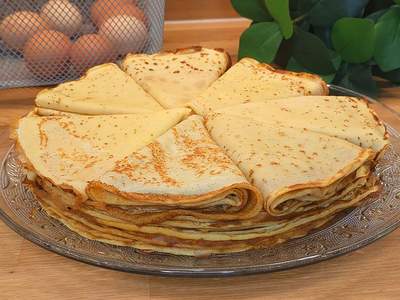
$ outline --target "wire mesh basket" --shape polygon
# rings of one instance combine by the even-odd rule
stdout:
[[[165,0],[0,0],[0,88],[29,86],[50,85],[77,78],[87,69],[95,65],[116,61],[128,53],[153,53],[159,51],[162,46],[164,12]]]

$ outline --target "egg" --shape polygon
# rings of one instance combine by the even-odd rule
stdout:
[[[69,36],[71,36],[78,32],[78,31],[82,25],[83,18],[79,9],[75,4],[73,4],[66,0],[50,0],[41,8],[40,15],[49,25],[53,29],[64,33]]]
[[[123,55],[130,52],[137,52],[143,49],[146,43],[148,35],[146,27],[144,23],[135,17],[131,16],[123,15],[120,15],[111,17],[102,24],[99,31],[99,34],[107,38],[113,45],[119,54]]]
[[[104,37],[98,34],[88,34],[80,37],[72,46],[70,52],[70,60],[75,69],[78,73],[82,73],[83,71],[93,66],[101,64],[112,61],[117,57],[116,53],[113,48],[112,44]]]
[[[22,50],[27,40],[35,34],[36,32],[44,30],[49,28],[48,25],[37,13],[29,11],[19,11],[6,17],[0,24],[0,38],[3,40],[7,47],[18,50]]]
[[[144,23],[146,23],[146,18],[144,13],[141,9],[136,6],[134,1],[130,0],[97,0],[91,7],[90,11],[91,13],[91,17],[94,23],[99,27],[107,20],[111,17],[119,15],[127,15],[135,17]]]
[[[27,41],[23,50],[25,62],[29,70],[36,76],[42,79],[50,80],[57,76],[62,75],[68,68],[67,63],[70,49],[72,44],[68,36],[60,32],[52,30],[46,30],[36,34]]]

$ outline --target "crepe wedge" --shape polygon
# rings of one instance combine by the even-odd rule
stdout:
[[[207,126],[213,138],[239,167],[249,180],[253,184],[260,190],[264,198],[265,210],[274,217],[300,215],[313,210],[325,209],[331,205],[335,205],[336,201],[350,201],[358,195],[371,193],[377,190],[376,180],[372,174],[376,152],[371,149],[359,147],[344,140],[332,137],[305,129],[291,128],[274,125],[270,126],[254,120],[234,115],[222,114],[215,114],[207,119]]]
[[[269,65],[262,63],[250,58],[243,58],[233,66],[198,97],[189,104],[199,115],[206,115],[211,111],[215,111],[222,108],[239,104],[250,102],[256,102],[285,97],[319,95],[326,95],[330,92],[325,82],[318,76],[306,73],[298,73],[276,69]]]
[[[219,109],[218,112],[252,119],[263,123],[268,126],[278,126],[301,129],[307,129],[319,133],[342,139],[364,148],[370,148],[379,153],[388,143],[388,136],[385,127],[372,109],[370,109],[367,102],[354,97],[338,96],[303,96],[299,97],[284,98],[243,104]]]
[[[37,96],[35,101],[36,106],[40,108],[39,113],[43,112],[43,115],[54,115],[55,113],[44,109],[90,115],[120,114],[139,113],[144,113],[154,111],[158,111],[163,109],[157,101],[143,90],[132,78],[121,70],[116,64],[109,63],[94,67],[88,70],[84,76],[77,80],[63,83],[53,88],[43,90]]]
[[[150,94],[165,108],[181,107],[193,100],[213,82],[221,76],[230,65],[230,59],[227,53],[219,49],[209,49],[201,47],[193,47],[185,49],[179,49],[175,51],[158,53],[150,55],[146,54],[128,54],[122,63],[122,68],[133,78]]]
[[[29,116],[22,118],[19,122],[16,134],[18,150],[21,159],[29,171],[63,189],[71,190],[81,198],[86,198],[85,193],[87,182],[93,178],[98,178],[104,171],[111,167],[116,160],[120,159],[130,152],[146,145],[183,119],[188,113],[189,109],[174,109],[139,115],[119,115],[85,116],[78,115],[64,116],[51,116],[47,117]]]

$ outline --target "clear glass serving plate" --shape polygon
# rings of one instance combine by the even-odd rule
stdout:
[[[8,151],[1,166],[0,175],[0,217],[7,225],[25,238],[49,250],[74,259],[98,266],[136,273],[179,276],[222,276],[250,274],[280,270],[317,262],[337,256],[362,247],[388,234],[400,225],[400,132],[400,119],[394,111],[367,97],[339,87],[331,86],[331,94],[358,96],[367,99],[378,114],[386,123],[391,137],[391,146],[374,170],[381,181],[382,187],[380,192],[370,197],[359,207],[344,212],[328,225],[304,237],[293,240],[268,248],[224,255],[214,255],[207,257],[189,257],[145,252],[126,247],[114,246],[86,239],[71,231],[60,223],[46,215],[30,192],[21,184],[22,176],[20,168],[15,159],[13,148]]]

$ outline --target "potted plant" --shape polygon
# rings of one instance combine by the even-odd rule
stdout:
[[[251,57],[266,63],[275,63],[288,70],[308,72],[318,74],[326,81],[374,96],[377,92],[377,86],[373,76],[377,75],[385,78],[395,83],[400,83],[400,0],[245,0],[232,0],[232,5],[240,15],[253,21],[249,27],[241,34],[239,50],[239,58],[246,57]]]

